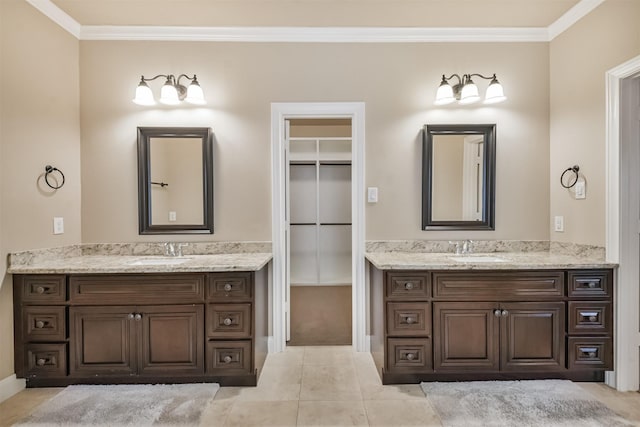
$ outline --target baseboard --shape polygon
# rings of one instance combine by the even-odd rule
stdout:
[[[17,379],[15,374],[7,377],[0,381],[0,402],[5,400],[16,394],[22,390],[26,388],[26,381],[23,379]]]

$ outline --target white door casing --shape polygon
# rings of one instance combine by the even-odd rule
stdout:
[[[284,350],[287,336],[286,325],[286,306],[288,299],[286,294],[288,267],[286,263],[287,255],[287,224],[286,171],[287,167],[286,150],[286,120],[294,118],[350,118],[352,125],[352,310],[352,343],[356,351],[368,351],[369,347],[366,332],[365,266],[364,249],[365,233],[364,202],[364,147],[365,139],[364,132],[365,104],[360,102],[346,103],[271,103],[271,112],[272,186],[272,225],[273,257],[273,335],[269,342],[269,352],[279,352]]]
[[[629,235],[634,232],[637,240],[638,232],[638,217],[633,218],[629,208],[632,199],[637,201],[638,194],[632,195],[632,191],[638,192],[638,164],[633,174],[626,151],[631,147],[622,146],[627,142],[620,139],[623,134],[627,139],[631,129],[628,116],[632,113],[629,109],[633,101],[622,93],[622,87],[628,84],[622,80],[640,75],[640,55],[610,70],[606,74],[606,167],[606,253],[607,261],[619,263],[616,279],[614,337],[615,371],[606,376],[606,383],[622,391],[634,391],[639,389],[640,373],[640,298],[638,270],[638,246],[633,247]],[[631,179],[635,179],[635,185],[629,185]],[[636,89],[640,84],[635,78]],[[638,125],[636,121],[636,134]]]

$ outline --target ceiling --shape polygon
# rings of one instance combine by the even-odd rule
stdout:
[[[58,7],[82,26],[159,26],[244,27],[432,27],[436,28],[449,27],[548,27],[582,0],[50,0]]]

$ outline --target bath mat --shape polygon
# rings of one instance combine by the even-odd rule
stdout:
[[[485,381],[463,382],[422,382],[421,387],[442,421],[443,426],[448,427],[514,427],[540,426],[551,427],[625,427],[634,425],[611,410],[579,386],[567,380],[533,380],[529,381]]]
[[[133,385],[83,385],[69,386],[48,401],[42,404],[29,416],[16,425],[33,427],[40,426],[140,426],[162,425],[183,426],[198,425],[203,411],[212,400],[219,388],[218,384],[211,383],[207,384]]]

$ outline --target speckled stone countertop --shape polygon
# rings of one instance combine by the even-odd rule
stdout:
[[[377,268],[383,270],[498,270],[525,269],[548,269],[613,268],[618,264],[606,262],[604,248],[593,246],[546,242],[531,242],[487,241],[473,242],[476,249],[473,253],[465,255],[455,255],[452,251],[446,252],[452,246],[447,242],[405,241],[388,242],[367,242],[366,259]]]
[[[74,245],[64,247],[21,252],[10,254],[8,272],[14,274],[80,274],[103,273],[147,273],[194,272],[258,271],[272,259],[271,246],[270,242],[217,242],[208,244],[196,243],[184,248],[183,257],[169,257],[163,255],[163,245],[151,243],[95,245]]]

